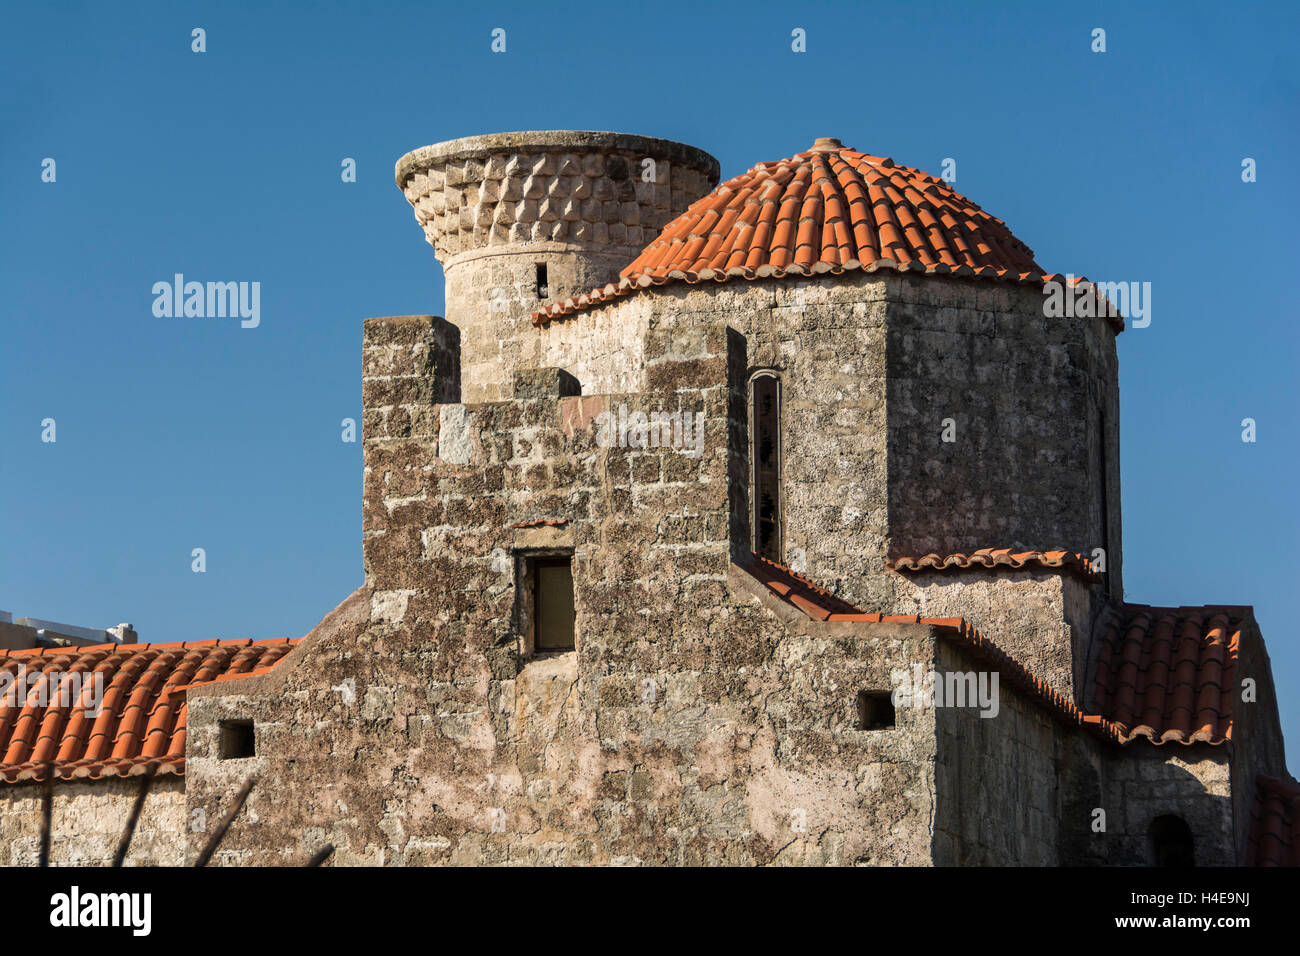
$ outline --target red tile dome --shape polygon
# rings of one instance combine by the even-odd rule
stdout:
[[[675,281],[695,282],[894,269],[1038,282],[1045,278],[1029,247],[1015,237],[1002,220],[993,217],[938,178],[884,158],[862,153],[829,138],[817,140],[812,148],[782,161],[763,163],[722,184],[675,219],[620,273],[621,281],[553,305],[533,315],[536,324],[648,287]]]

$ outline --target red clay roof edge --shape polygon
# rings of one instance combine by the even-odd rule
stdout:
[[[941,264],[927,266],[915,261],[905,264],[889,259],[880,259],[866,266],[834,266],[818,263],[808,268],[795,264],[782,267],[761,266],[758,270],[736,268],[709,275],[673,271],[666,277],[654,277],[644,274],[634,277],[624,277],[619,280],[552,304],[529,314],[534,327],[544,327],[553,321],[569,319],[612,303],[621,298],[679,281],[694,285],[710,280],[720,283],[735,278],[754,280],[770,278],[808,277],[826,274],[838,275],[847,272],[870,274],[880,271],[910,272],[1006,282],[1018,285],[1046,285],[1053,282],[1063,283],[1073,278],[1072,285],[1093,284],[1085,277],[1071,277],[1057,273],[1028,273],[1010,275],[987,266],[978,270],[968,266],[951,267]],[[1116,335],[1125,330],[1124,317],[1116,315],[1103,315]]]

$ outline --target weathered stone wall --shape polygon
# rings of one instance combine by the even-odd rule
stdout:
[[[1089,591],[1101,599],[1101,587],[1079,580],[1074,574],[1046,569],[971,568],[966,569],[910,571],[899,575],[897,613],[913,613],[933,617],[963,616],[974,627],[994,639],[997,645],[1036,676],[1048,682],[1068,699],[1081,703],[1087,675],[1082,666],[1088,657],[1093,614]]]
[[[422,420],[436,404],[458,401],[460,396],[460,346],[459,329],[437,316],[402,316],[368,320],[365,331],[382,326],[382,335],[375,341],[367,340],[363,353],[363,435],[381,431],[390,434],[425,433],[430,425]]]
[[[141,784],[138,778],[111,778],[97,780],[57,781],[52,806],[51,851],[51,865],[110,865]],[[183,777],[169,774],[155,778],[137,826],[124,864],[131,866],[182,866],[187,836]],[[35,865],[39,862],[43,784],[34,783],[0,784],[0,846],[4,852],[0,866]]]
[[[1233,687],[1233,735],[1229,753],[1231,758],[1231,782],[1234,844],[1240,860],[1244,863],[1257,792],[1257,775],[1284,777],[1288,775],[1277,698],[1269,656],[1252,612],[1243,623]],[[1246,680],[1252,682],[1252,699],[1248,700]]]
[[[37,629],[16,624],[6,621],[0,621],[0,649],[26,649],[38,646]]]
[[[935,863],[969,865],[1154,865],[1150,827],[1155,818],[1169,814],[1182,818],[1192,830],[1196,865],[1233,865],[1243,861],[1235,842],[1228,753],[1207,745],[1153,747],[1142,739],[1122,748],[1060,720],[1002,683],[997,716],[983,717],[977,708],[937,707]],[[942,672],[988,672],[958,647],[942,642],[938,656]]]
[[[891,670],[934,662],[934,630],[924,625],[819,624],[777,601],[732,563],[738,416],[746,366],[738,337],[721,326],[655,332],[646,337],[646,393],[437,406],[386,431],[394,416],[367,417],[365,501],[366,589],[352,603],[354,617],[308,641],[270,675],[190,694],[189,807],[215,819],[247,774],[258,776],[246,819],[232,831],[217,862],[268,863],[302,859],[325,841],[336,843],[338,864],[561,862],[736,863],[928,863],[932,855],[934,728],[928,711],[904,712],[893,731],[858,731],[855,699],[862,688],[888,689]],[[516,618],[519,556],[537,548],[572,549],[578,615],[576,652],[529,657]],[[617,405],[705,412],[705,452],[696,458],[673,448],[601,447],[593,417]],[[244,760],[215,760],[219,720],[255,719],[258,755]],[[380,321],[367,324],[367,350],[385,348],[404,328]],[[395,395],[385,408],[412,404]]]
[[[942,865],[1056,865],[1060,863],[1060,793],[1058,777],[1059,726],[1045,710],[999,681],[997,712],[984,717],[979,707],[942,706],[934,708],[937,740],[936,773],[935,863]],[[946,641],[939,642],[937,674],[952,672],[990,674],[989,669]]]
[[[968,552],[983,547],[1077,551],[1085,554],[1102,545],[1100,452],[1096,425],[1098,404],[1106,407],[1109,435],[1107,460],[1113,492],[1107,495],[1112,538],[1118,537],[1118,436],[1113,426],[1119,406],[1114,334],[1103,319],[1045,318],[1041,288],[904,278],[891,289],[887,367],[889,371],[889,547],[893,555]],[[1118,544],[1112,540],[1107,573],[1117,586],[1121,570]],[[955,426],[955,442],[941,440],[946,419]]]
[[[594,321],[555,322],[539,329],[531,329],[524,339],[523,362],[531,366],[564,368],[579,380],[585,394],[605,394],[643,391],[645,387],[645,341],[655,317],[654,309],[655,299],[648,296],[634,296],[591,317]]]
[[[1195,864],[1199,866],[1236,865],[1239,861],[1235,841],[1229,760],[1222,748],[1201,744],[1186,746],[1177,744],[1154,747],[1141,741],[1124,748],[1107,748],[1102,751],[1103,779],[1102,804],[1106,812],[1106,833],[1095,836],[1108,865],[1154,865],[1150,835],[1151,822],[1166,813],[1179,816],[1187,823],[1193,835]]]
[[[300,861],[327,840],[337,846],[333,865],[398,865],[539,863],[782,864],[928,864],[934,811],[933,724],[928,711],[903,712],[893,731],[859,731],[854,722],[856,692],[863,687],[888,687],[889,669],[933,660],[933,631],[921,625],[824,625],[801,619],[781,628],[739,584],[725,613],[738,639],[706,651],[701,643],[680,663],[642,640],[618,654],[605,635],[582,631],[580,651],[522,661],[512,679],[477,678],[471,688],[433,679],[422,694],[350,656],[388,624],[318,643],[274,690],[219,698],[221,712],[257,717],[259,757],[241,762],[260,782],[214,863],[252,865]],[[210,736],[199,736],[191,778],[191,808],[219,816],[241,774],[222,776],[200,754]],[[350,708],[313,673],[347,663],[359,695]],[[447,648],[411,643],[405,657],[436,672]],[[198,706],[194,718],[204,724],[218,715]],[[263,735],[264,722],[282,729]]]
[[[1075,698],[1085,661],[1075,653],[1088,641],[1094,609],[1104,602],[1107,588],[1120,595],[1117,365],[1112,331],[1103,319],[1057,319],[1044,317],[1042,290],[973,280],[878,273],[791,280],[764,280],[665,286],[529,332],[539,364],[564,367],[582,380],[585,393],[616,388],[654,392],[643,373],[645,334],[725,323],[743,337],[747,373],[775,369],[782,379],[782,495],[785,562],[867,610],[893,614],[919,612],[917,586],[884,566],[890,557],[993,547],[1062,548],[1087,554],[1107,543],[1107,583],[1018,606],[1027,594],[1020,580],[995,571],[984,593],[968,592],[970,618],[1008,644],[1006,649]],[[1106,410],[1109,538],[1102,534],[1101,453],[1098,409]],[[967,615],[963,600],[935,597],[943,613]],[[748,499],[748,470],[737,471],[741,497]],[[952,418],[955,442],[943,442],[946,418]]]
[[[888,499],[885,454],[886,417],[884,375],[886,278],[841,276],[834,279],[736,281],[720,284],[670,285],[543,328],[538,331],[546,364],[560,364],[572,357],[587,358],[572,342],[581,341],[584,328],[596,355],[615,352],[607,343],[615,333],[640,327],[661,331],[695,328],[723,322],[744,338],[747,375],[759,369],[775,369],[783,379],[782,464],[785,562],[877,611],[892,607],[892,584],[883,581]],[[597,393],[615,382],[653,391],[647,382],[634,379],[636,349],[624,344],[625,363],[590,362],[571,370]],[[748,470],[737,475],[744,496],[748,496]]]
[[[882,573],[888,557],[1000,547],[1083,552],[1108,544],[1108,581],[1116,597],[1121,589],[1117,359],[1113,333],[1104,319],[1046,318],[1041,289],[965,279],[879,273],[666,286],[550,325],[538,332],[546,365],[587,357],[574,345],[587,329],[593,354],[614,353],[609,336],[642,327],[664,329],[726,322],[745,337],[750,371],[767,368],[779,371],[783,385],[782,439],[785,561],[872,612],[897,608],[895,576]],[[638,358],[633,345],[623,365],[593,362],[575,373],[595,393],[616,379],[625,388]],[[1102,530],[1100,410],[1105,414],[1108,536]],[[943,442],[945,419],[953,419],[955,441]]]

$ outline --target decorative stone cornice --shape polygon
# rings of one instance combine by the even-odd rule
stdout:
[[[682,143],[629,134],[575,131],[537,131],[469,137],[423,147],[404,155],[396,165],[396,178],[440,262],[480,248],[545,242],[626,255],[629,260],[670,221],[716,184],[720,170],[716,158]]]

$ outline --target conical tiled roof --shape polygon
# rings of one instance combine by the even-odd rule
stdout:
[[[1035,261],[1032,250],[1012,234],[1006,226],[936,176],[840,145],[837,139],[818,139],[812,149],[784,160],[759,164],[694,203],[622,270],[620,281],[533,313],[536,324],[652,286],[674,281],[696,282],[895,269],[1040,283],[1048,278]]]

